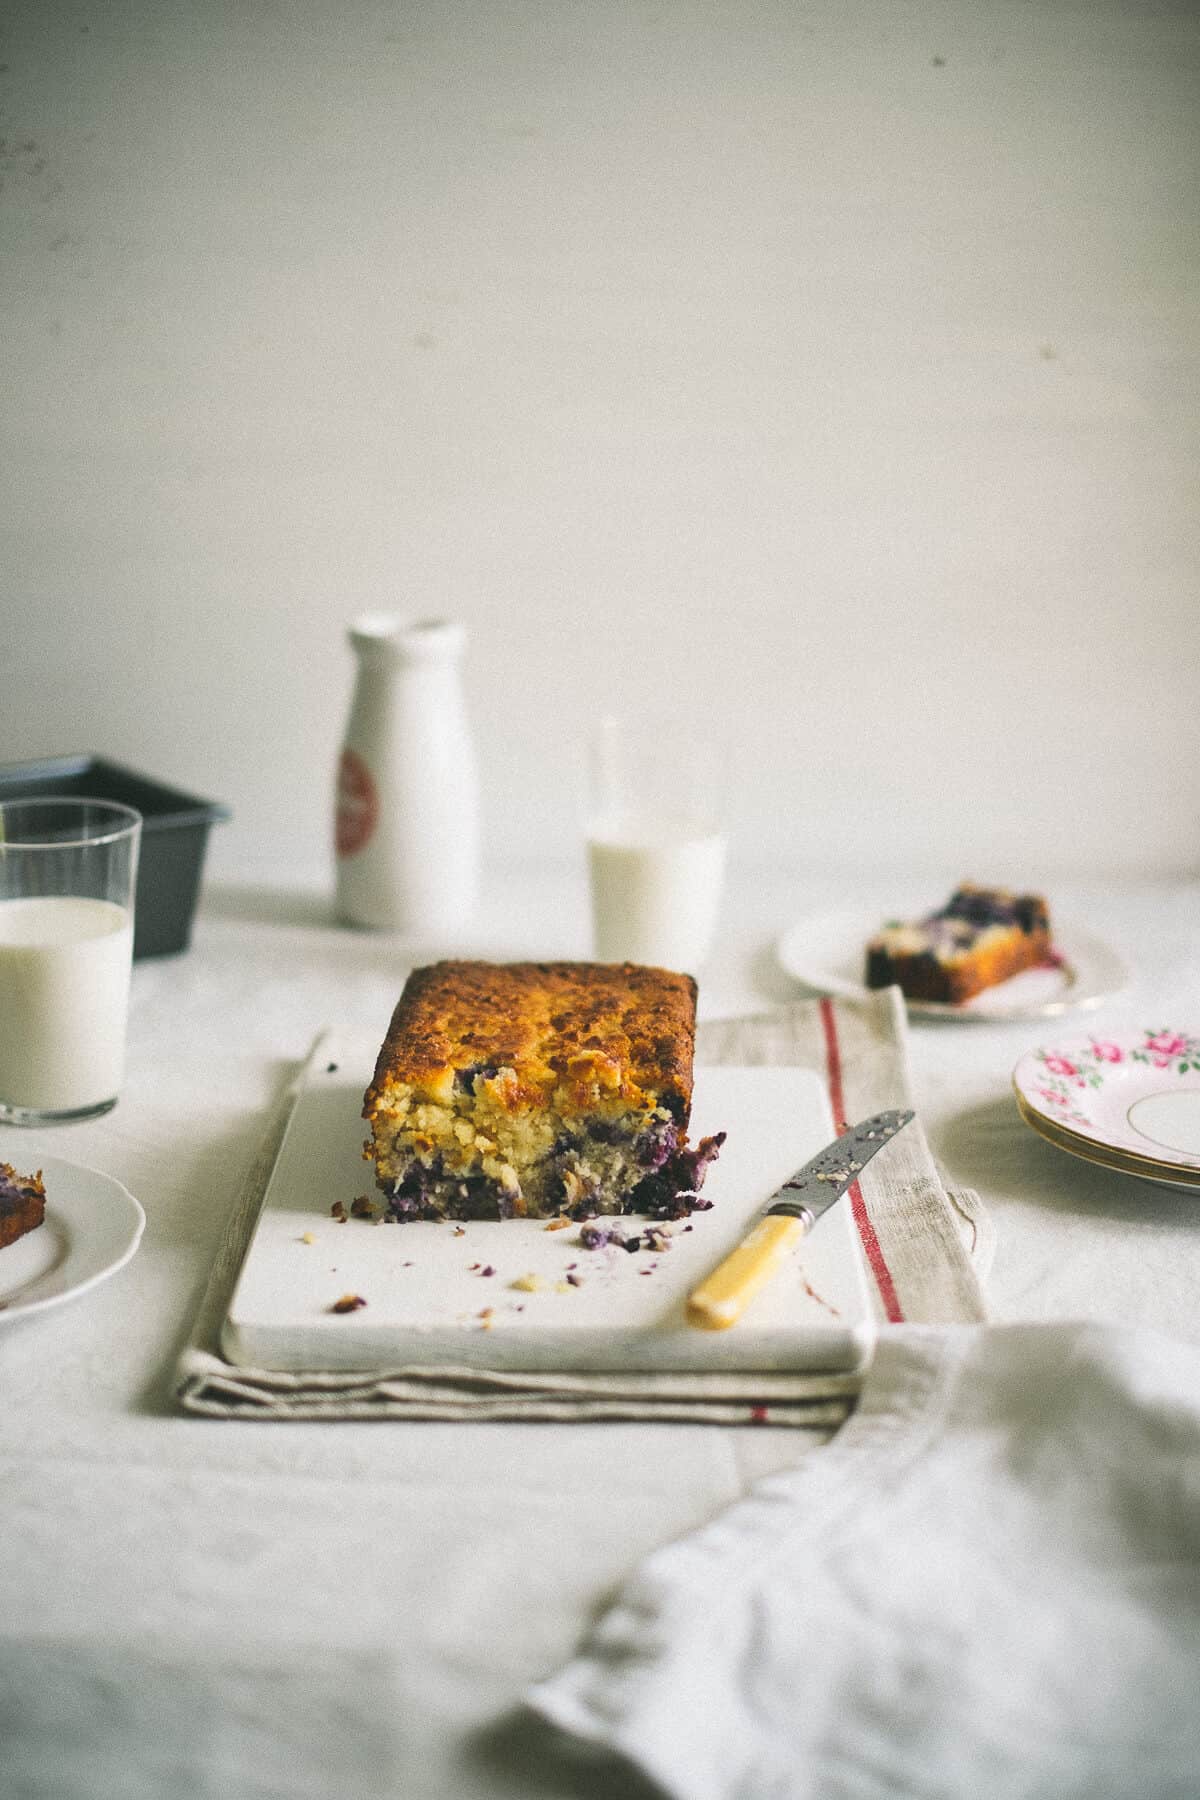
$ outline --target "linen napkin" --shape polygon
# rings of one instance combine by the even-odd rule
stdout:
[[[529,1374],[465,1368],[410,1368],[354,1373],[315,1370],[301,1373],[234,1367],[219,1353],[219,1334],[295,1095],[288,1094],[252,1167],[220,1249],[196,1324],[176,1371],[176,1394],[183,1408],[210,1416],[267,1418],[646,1419],[794,1425],[828,1438],[845,1421],[861,1386],[861,1373]],[[862,1244],[876,1316],[882,1322],[964,1323],[985,1317],[980,1285],[993,1240],[989,1221],[975,1194],[945,1191],[919,1123],[915,1119],[847,1195]],[[858,1001],[806,1000],[770,1013],[703,1023],[696,1034],[698,1063],[800,1066],[817,1070],[827,1082],[835,1120],[853,1120],[888,1107],[911,1105],[903,1004],[897,988]]]
[[[965,1800],[1195,1800],[1200,1781],[1200,1350],[1159,1336],[1084,1325],[885,1332],[855,1416],[833,1444],[768,1480],[704,1530],[651,1556],[571,1665],[530,1693],[533,1710],[602,1760],[612,1793],[624,1790],[610,1770],[632,1766],[678,1800]]]

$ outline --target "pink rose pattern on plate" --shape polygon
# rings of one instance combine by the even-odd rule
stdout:
[[[1035,1056],[1045,1072],[1045,1080],[1034,1089],[1038,1097],[1054,1108],[1056,1117],[1090,1128],[1094,1121],[1077,1105],[1076,1091],[1101,1088],[1113,1065],[1129,1063],[1146,1065],[1181,1076],[1193,1071],[1200,1073],[1200,1038],[1165,1028],[1153,1030],[1143,1028],[1141,1044],[1129,1048],[1111,1040],[1092,1037],[1085,1046],[1072,1048],[1071,1056],[1056,1050],[1039,1050]]]

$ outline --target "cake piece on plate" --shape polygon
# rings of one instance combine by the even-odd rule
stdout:
[[[363,1106],[373,1134],[365,1147],[393,1218],[501,1218],[631,1212],[675,1218],[695,1209],[706,1166],[716,1156],[724,1133],[688,1146],[697,984],[686,974],[632,964],[444,962],[413,970],[394,1011]]]
[[[1052,950],[1046,901],[1039,895],[1014,893],[1008,889],[962,884],[942,908],[914,923],[886,925],[867,945],[865,981],[869,988],[898,984],[909,999],[958,1004],[1020,972],[1046,962]]]
[[[45,1205],[45,1190],[40,1171],[35,1176],[22,1176],[8,1163],[0,1162],[0,1249],[41,1225],[44,1219]]]

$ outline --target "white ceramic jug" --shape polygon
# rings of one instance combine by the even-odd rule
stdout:
[[[345,923],[425,937],[443,937],[467,923],[478,895],[479,821],[477,774],[460,675],[466,635],[461,624],[443,620],[407,620],[385,615],[364,615],[352,623],[347,635],[358,659],[358,673],[341,755],[336,808],[337,913]]]

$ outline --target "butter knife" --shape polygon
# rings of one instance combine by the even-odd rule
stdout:
[[[893,1109],[879,1113],[846,1130],[786,1181],[771,1198],[758,1221],[738,1246],[689,1294],[686,1311],[689,1322],[706,1329],[724,1329],[735,1324],[749,1302],[769,1280],[788,1247],[798,1241],[855,1182],[868,1162],[914,1117],[913,1111]]]

